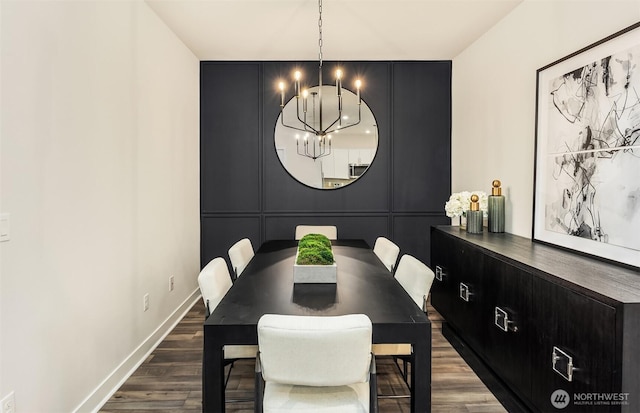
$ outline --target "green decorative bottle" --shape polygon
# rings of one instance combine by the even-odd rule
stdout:
[[[505,198],[501,192],[501,182],[495,179],[492,183],[492,192],[488,199],[488,231],[494,233],[501,233],[505,231]]]
[[[470,199],[470,204],[469,209],[467,212],[467,232],[474,234],[479,234],[483,232],[483,212],[480,210],[479,199],[478,195],[473,194]]]

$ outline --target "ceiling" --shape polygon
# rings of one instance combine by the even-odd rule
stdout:
[[[451,60],[520,4],[524,0],[323,0],[323,60]],[[318,60],[318,0],[144,0],[148,5],[200,60]]]

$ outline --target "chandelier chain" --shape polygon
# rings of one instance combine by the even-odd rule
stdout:
[[[322,67],[322,48],[323,44],[322,33],[322,0],[319,0],[318,6],[319,8],[319,18],[318,22],[319,36],[319,66]]]

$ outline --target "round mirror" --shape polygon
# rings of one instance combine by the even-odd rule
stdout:
[[[355,181],[366,172],[376,155],[378,144],[378,130],[374,115],[366,103],[349,90],[342,88],[342,111],[339,117],[339,99],[336,93],[336,86],[323,85],[310,88],[306,97],[292,98],[284,107],[276,122],[274,138],[276,151],[280,161],[289,174],[304,185],[319,189],[335,189],[343,187]]]

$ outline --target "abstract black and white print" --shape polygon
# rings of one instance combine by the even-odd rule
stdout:
[[[547,193],[545,211],[545,227],[549,230],[605,243],[609,243],[640,251],[640,45],[601,59],[551,80],[549,85],[548,114],[548,150]]]
[[[640,22],[630,27],[538,70],[537,75],[536,137],[533,239],[640,268]]]

